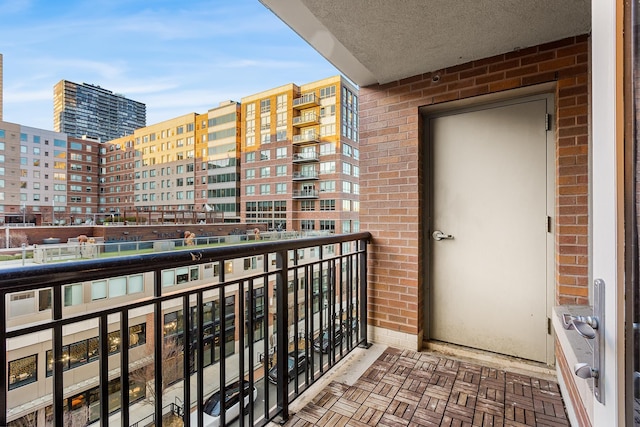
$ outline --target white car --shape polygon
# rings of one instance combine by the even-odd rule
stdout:
[[[226,425],[240,416],[240,386],[238,381],[225,387],[225,406],[226,410],[225,417]],[[204,402],[203,409],[203,427],[220,427],[221,406],[220,403],[220,392],[216,391]],[[247,408],[250,402],[249,384],[245,382],[244,387],[245,395],[243,408]],[[190,425],[194,426],[198,426],[198,414],[195,410],[190,417]],[[254,385],[253,390],[253,402],[257,401],[257,390]]]

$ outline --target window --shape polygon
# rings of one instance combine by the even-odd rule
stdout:
[[[253,185],[247,185],[245,189],[245,195],[249,196],[250,195],[255,195],[255,186]]]
[[[270,160],[270,150],[262,150],[260,156],[260,160]]]
[[[333,85],[328,87],[322,88],[320,90],[320,97],[321,99],[331,97],[336,95],[336,87],[337,86]]]
[[[261,123],[261,128],[260,126],[261,131],[263,131],[270,130],[271,126],[271,116],[267,115],[268,116],[262,116],[260,121]]]
[[[330,161],[332,162],[321,162],[320,165],[320,173],[322,174],[335,173],[336,171],[336,166],[334,161]]]
[[[321,181],[319,187],[320,185],[320,192],[335,192],[335,181]]]
[[[271,168],[269,167],[264,167],[260,169],[260,174],[261,178],[270,177],[270,172]]]
[[[83,298],[82,285],[80,284],[76,284],[72,285],[68,285],[64,287],[64,307],[79,305],[83,302]]]
[[[344,162],[342,164],[342,173],[346,175],[351,175],[352,167],[352,166],[350,163]]]
[[[276,149],[276,158],[279,159],[286,158],[287,156],[287,147],[281,147]]]
[[[320,116],[322,117],[326,117],[335,116],[336,112],[336,110],[335,105],[328,105],[328,106],[320,108]]]
[[[266,113],[270,112],[270,99],[265,99],[260,101],[260,108],[261,113]]]
[[[245,172],[245,178],[248,179],[254,179],[255,177],[255,169],[247,169]]]
[[[280,127],[281,126],[286,126],[287,122],[287,112],[278,112],[276,116],[276,126]]]
[[[276,107],[277,111],[286,110],[287,108],[287,94],[281,94],[276,97]]]
[[[300,207],[301,211],[315,211],[316,207],[315,209],[316,204],[314,200],[302,200],[301,203]]]
[[[251,163],[255,161],[255,152],[250,152],[245,154],[245,162],[247,163]]]
[[[255,119],[248,119],[247,121],[246,119],[245,129],[247,134],[251,134],[255,132]]]
[[[12,390],[30,383],[37,382],[37,354],[33,355],[29,356],[9,362],[9,368],[8,372],[9,376],[9,384],[8,389]]]
[[[325,143],[320,145],[320,155],[324,155],[335,154],[336,150],[335,145],[334,143]]]
[[[336,205],[336,203],[335,199],[330,199],[326,200],[320,200],[320,210],[323,211],[335,211]]]
[[[336,134],[336,126],[334,122],[333,124],[329,124],[320,126],[320,136],[331,136]],[[334,145],[332,144],[327,144],[330,145]]]
[[[287,166],[285,165],[279,165],[277,166],[276,167],[276,176],[286,176],[287,174]]]
[[[287,184],[285,183],[276,183],[276,194],[286,194],[287,190]]]
[[[333,233],[335,232],[335,221],[333,220],[320,220],[320,230],[327,231],[329,231]]]
[[[313,220],[302,220],[301,223],[301,230],[303,231],[314,230],[315,228],[315,221]]]
[[[260,187],[260,194],[265,195],[267,195],[271,193],[271,188],[270,184],[261,184]]]
[[[251,103],[253,104],[247,104],[246,107],[246,116],[247,118],[254,117],[255,115],[255,104]]]
[[[351,183],[347,181],[343,181],[342,184],[342,192],[345,193],[351,193]]]
[[[276,141],[283,141],[287,140],[287,131],[285,130],[277,130],[276,133]]]
[[[102,299],[107,299],[107,280],[101,280],[99,281],[95,281],[91,283],[91,297],[92,301]]]

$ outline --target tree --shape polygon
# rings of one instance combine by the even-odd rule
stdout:
[[[177,338],[173,337],[164,339],[164,344],[162,350],[162,383],[160,391],[162,395],[168,387],[182,377],[183,367],[183,345],[178,342]],[[146,385],[145,402],[154,405],[156,400],[155,379],[155,365],[153,359],[153,346],[148,344],[145,359],[149,359],[149,363],[139,369],[130,373],[131,381]]]

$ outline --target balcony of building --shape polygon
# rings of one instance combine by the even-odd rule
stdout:
[[[319,198],[319,191],[315,189],[309,188],[303,188],[301,189],[294,189],[292,195],[293,199],[315,199]]]
[[[293,144],[298,145],[302,145],[318,143],[320,142],[319,135],[316,131],[306,131],[299,134],[293,136]]]
[[[569,425],[552,369],[534,363],[435,343],[427,351],[416,352],[370,343],[367,338],[369,232],[352,234],[186,250],[33,267],[0,269],[4,322],[2,333],[8,351],[0,356],[7,369],[1,399],[0,425],[29,419],[36,425],[100,425],[147,426],[161,419],[168,425],[249,425],[336,425],[345,424],[438,425],[460,422],[501,425],[510,423]],[[226,394],[226,410],[215,413],[210,399]],[[21,317],[30,298],[37,308],[33,316]],[[243,412],[234,402],[244,402]]]
[[[315,150],[302,150],[304,151],[295,152],[293,155],[293,163],[297,163],[318,162],[319,160],[319,153]]]
[[[319,98],[313,93],[308,93],[301,96],[293,100],[293,109],[301,109],[319,106]]]
[[[299,181],[318,180],[319,178],[319,174],[318,170],[310,168],[306,168],[301,170],[293,172],[293,177],[292,177],[294,181]]]
[[[264,425],[275,419],[287,419],[289,405],[359,346],[367,345],[367,299],[366,276],[368,232],[348,235],[259,242],[222,247],[195,246],[191,249],[22,267],[3,266],[0,270],[3,325],[0,331],[7,351],[1,352],[1,363],[7,368],[0,377],[0,426],[29,421],[36,425],[105,425],[144,426],[161,420],[195,426],[214,421],[225,426],[238,416],[240,425]],[[225,410],[215,412],[212,400],[226,395]]]
[[[310,113],[306,113],[299,116],[293,117],[293,121],[292,123],[294,127],[302,127],[315,125],[319,125],[319,116],[314,112]]]

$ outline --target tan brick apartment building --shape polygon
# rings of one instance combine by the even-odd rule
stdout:
[[[359,230],[359,191],[358,97],[356,88],[340,75],[300,86],[290,84],[242,98],[242,145],[241,214],[245,222],[266,222],[269,228],[308,231],[317,230],[344,233]]]

